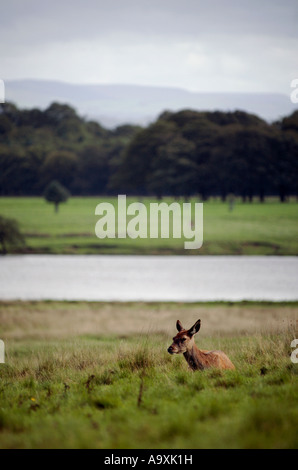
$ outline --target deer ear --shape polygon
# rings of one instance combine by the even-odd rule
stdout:
[[[180,332],[182,329],[183,331],[183,327],[180,321],[181,320],[177,320],[176,325],[177,330]]]
[[[188,330],[188,334],[191,336],[192,336],[198,332],[200,328],[201,324],[201,320],[200,319]]]

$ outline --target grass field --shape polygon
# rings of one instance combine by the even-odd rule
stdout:
[[[294,201],[282,204],[273,200],[263,203],[253,202],[252,204],[236,201],[233,211],[229,211],[228,204],[217,201],[204,202],[204,240],[202,248],[198,250],[185,250],[183,244],[185,240],[172,238],[143,239],[119,238],[98,239],[95,234],[95,225],[99,218],[95,213],[95,207],[104,199],[98,198],[77,198],[73,197],[66,203],[60,205],[59,214],[54,213],[53,205],[47,203],[41,198],[0,198],[0,215],[15,219],[19,222],[21,230],[25,235],[27,247],[25,251],[31,253],[72,253],[84,254],[88,253],[99,254],[183,254],[192,255],[196,254],[229,255],[298,255],[298,203]],[[159,202],[145,197],[142,201],[148,209],[150,202]],[[104,200],[112,202],[117,210],[117,198],[105,198]],[[127,204],[136,201],[128,197]],[[164,202],[174,202],[170,198]]]
[[[126,449],[257,448],[298,448],[298,365],[291,362],[291,340],[297,336],[298,303],[210,303],[200,304],[150,303],[30,302],[0,302],[0,336],[5,342],[5,364],[0,364],[0,448],[83,448]],[[175,322],[179,318],[185,326],[190,326],[200,317],[202,321],[202,328],[196,338],[197,345],[203,349],[223,349],[237,366],[235,371],[206,370],[202,372],[191,372],[182,356],[170,356],[166,351],[175,332]]]

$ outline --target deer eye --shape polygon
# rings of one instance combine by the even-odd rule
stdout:
[[[181,342],[185,342],[186,340],[186,338],[181,338]]]

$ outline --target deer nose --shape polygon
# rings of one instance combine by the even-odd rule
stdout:
[[[169,352],[167,353],[173,354],[173,350],[172,346],[170,346],[167,351]]]

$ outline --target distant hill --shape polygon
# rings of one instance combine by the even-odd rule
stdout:
[[[105,127],[110,128],[126,123],[145,125],[155,120],[159,114],[166,110],[177,111],[187,108],[199,111],[231,111],[240,110],[255,114],[269,122],[275,121],[289,114],[298,109],[290,100],[290,95],[267,93],[198,93],[176,88],[130,85],[97,85],[71,84],[57,81],[35,80],[5,80],[5,88],[6,100],[14,102],[20,108],[31,108],[36,107],[44,109],[54,101],[69,104],[75,108],[79,115],[98,121]]]

